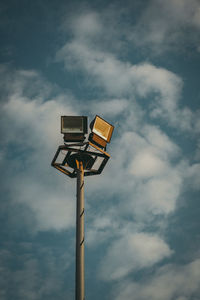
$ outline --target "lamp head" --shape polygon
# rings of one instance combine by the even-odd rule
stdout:
[[[85,134],[88,132],[87,127],[87,117],[85,116],[61,116],[61,133],[64,134],[64,141],[67,142],[80,142],[84,141],[85,138]]]
[[[91,134],[89,136],[89,141],[90,141],[95,144],[96,144],[102,148],[105,148],[107,144],[108,143],[110,142],[114,128],[114,126],[107,122],[103,119],[97,115],[90,125],[91,130]]]

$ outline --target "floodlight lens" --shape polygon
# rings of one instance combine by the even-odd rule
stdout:
[[[61,133],[86,133],[87,131],[87,118],[83,116],[62,116],[61,119]]]
[[[93,125],[92,132],[96,134],[104,140],[109,143],[111,138],[114,127],[110,124],[98,116],[96,116],[95,120]]]
[[[63,131],[66,132],[82,132],[82,128],[83,128],[82,124],[82,120],[81,119],[67,118],[63,118]]]

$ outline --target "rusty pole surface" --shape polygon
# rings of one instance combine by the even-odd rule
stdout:
[[[77,197],[76,218],[76,273],[75,277],[76,283],[75,281],[76,289],[75,287],[76,293],[75,299],[78,300],[84,300],[85,298],[85,294],[84,273],[84,172],[83,165],[82,161],[80,161],[76,160],[77,168]]]

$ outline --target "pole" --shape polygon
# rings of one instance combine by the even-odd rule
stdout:
[[[77,168],[77,197],[76,218],[76,284],[76,300],[83,300],[85,299],[84,292],[84,240],[84,172],[83,165],[82,161],[80,161],[76,160]]]

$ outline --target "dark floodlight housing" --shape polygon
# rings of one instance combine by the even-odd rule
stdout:
[[[64,141],[67,142],[83,142],[85,138],[85,134],[88,132],[87,125],[87,117],[85,116],[61,116],[61,133],[64,134]]]
[[[92,143],[97,145],[102,148],[105,148],[107,144],[108,143],[110,142],[114,128],[111,124],[107,122],[103,119],[97,115],[90,125],[91,131],[92,131],[89,137],[89,141]]]

